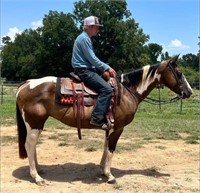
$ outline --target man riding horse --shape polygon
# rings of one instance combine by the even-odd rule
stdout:
[[[90,16],[84,19],[83,31],[76,39],[73,47],[72,62],[72,66],[76,75],[78,75],[85,85],[89,87],[95,91],[99,94],[91,117],[90,123],[92,126],[100,128],[106,130],[108,129],[108,125],[105,117],[108,110],[113,90],[111,86],[103,79],[101,75],[106,73],[112,77],[116,77],[116,71],[107,64],[98,59],[95,54],[92,44],[91,38],[96,36],[99,31],[99,27],[100,25],[97,17],[93,16]]]

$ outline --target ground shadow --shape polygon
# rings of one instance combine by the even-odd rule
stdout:
[[[102,175],[102,172],[99,166],[93,163],[84,164],[72,163],[61,164],[53,165],[43,165],[41,166],[42,172],[40,172],[40,175],[45,179],[49,181],[65,182],[69,182],[69,183],[77,181],[82,181],[82,182],[87,184],[94,183],[98,183],[98,184],[106,182],[107,178],[106,177]],[[151,169],[139,170],[123,170],[115,168],[112,168],[112,172],[115,177],[118,178],[122,177],[126,175],[141,175],[154,177],[171,176],[168,174],[161,173],[159,172]],[[29,172],[29,168],[28,166],[24,166],[16,169],[12,173],[15,178],[26,181],[34,182],[34,181],[30,176]]]

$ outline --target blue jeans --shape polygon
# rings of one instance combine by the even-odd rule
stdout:
[[[91,119],[97,123],[100,124],[104,123],[105,121],[106,114],[108,110],[113,90],[110,84],[107,83],[95,70],[95,69],[80,68],[76,68],[74,71],[80,78],[84,83],[86,86],[92,89],[98,93],[99,94],[97,99],[96,104],[92,113]]]

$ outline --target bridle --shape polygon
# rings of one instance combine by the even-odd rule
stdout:
[[[181,90],[181,95],[177,95],[177,96],[169,100],[159,100],[148,97],[142,98],[144,97],[142,97],[138,94],[137,93],[133,93],[127,86],[122,83],[123,85],[129,92],[133,97],[136,97],[142,99],[142,101],[155,105],[165,104],[169,104],[175,102],[176,102],[181,99],[183,98],[183,89],[182,85],[179,80],[179,79],[175,70],[169,62],[169,67],[175,78],[180,90]]]
[[[183,97],[183,87],[179,80],[179,79],[175,70],[171,65],[169,62],[169,67],[173,74],[175,78],[181,92],[181,96]],[[182,78],[182,74],[181,72],[181,76]]]

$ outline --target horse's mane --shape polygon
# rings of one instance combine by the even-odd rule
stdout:
[[[144,77],[143,78],[144,71],[145,73],[146,73],[146,77],[145,78],[149,77],[149,78],[153,77],[157,69],[160,64],[161,63],[157,63],[157,64],[143,66],[143,67],[121,75],[121,83],[122,83],[127,86],[134,85],[138,85],[140,81],[141,82]],[[148,72],[145,72],[146,70],[147,69],[148,69]],[[148,66],[150,68],[147,68]]]

